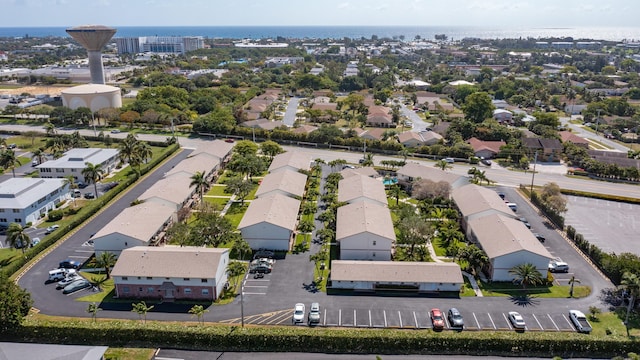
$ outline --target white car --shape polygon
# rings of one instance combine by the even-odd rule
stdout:
[[[297,303],[294,308],[293,316],[292,321],[295,324],[304,322],[305,312],[305,305],[302,303]]]
[[[525,329],[526,325],[523,317],[517,312],[509,312],[508,315],[510,321],[514,328],[519,329]]]
[[[59,289],[63,288],[77,280],[81,279],[81,277],[74,271],[73,273],[69,273],[66,278],[62,280],[57,283],[57,288]]]
[[[565,273],[569,271],[569,266],[566,262],[558,261],[551,261],[548,266],[548,270],[553,273],[560,272],[565,272]]]

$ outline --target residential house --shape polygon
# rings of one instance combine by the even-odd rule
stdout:
[[[123,250],[111,272],[114,282],[116,297],[122,299],[137,299],[160,300],[164,302],[170,302],[178,300],[191,300],[214,301],[221,295],[227,282],[227,267],[229,263],[229,248],[183,247],[148,247],[140,246]]]
[[[468,178],[447,172],[432,166],[430,167],[413,162],[409,162],[397,171],[397,177],[400,184],[408,186],[415,180],[420,179],[427,179],[436,182],[443,181],[449,183],[452,189],[456,189],[469,183]]]
[[[495,109],[493,112],[493,118],[499,122],[500,123],[505,123],[510,124],[513,120],[513,114],[511,111],[504,109]]]
[[[261,197],[251,201],[238,227],[241,232],[242,236],[249,244],[252,249],[265,249],[286,251],[290,250],[291,245],[294,233],[296,229],[298,214],[301,203],[299,200],[283,195],[277,193],[272,195]]]
[[[381,128],[369,128],[360,134],[360,137],[367,140],[375,140],[382,141],[384,138],[387,129]]]
[[[336,236],[336,240],[339,245],[341,260],[367,260],[386,261],[391,260],[391,254],[393,245],[396,239],[393,225],[389,209],[387,207],[369,202],[359,202],[339,207],[337,211]]]
[[[54,210],[64,201],[71,198],[69,190],[69,185],[65,184],[65,180],[61,179],[21,178],[10,178],[1,183],[0,190],[0,225],[8,226],[11,223],[17,223],[24,227],[31,223],[35,223],[50,211]]]
[[[345,179],[349,177],[358,175],[365,176],[372,178],[376,178],[380,177],[380,174],[372,167],[366,167],[352,168],[346,167],[339,173],[341,174],[343,179]]]
[[[541,273],[543,278],[547,279],[548,263],[554,258],[521,221],[503,215],[499,213],[495,213],[469,220],[468,226],[469,240],[477,244],[487,254],[490,263],[486,271],[490,281],[513,281],[514,275],[508,272],[514,267],[526,263],[533,264],[537,270]]]
[[[563,145],[561,144],[559,140],[555,139],[527,138],[522,138],[523,145],[530,159],[535,159],[537,153],[537,161],[544,162],[560,162],[560,157],[564,149]]]
[[[439,134],[444,137],[446,136],[448,130],[451,125],[451,122],[442,121],[437,124],[433,126],[432,131]]]
[[[318,127],[310,125],[305,124],[298,127],[292,129],[291,132],[298,134],[309,134],[318,129]]]
[[[344,178],[338,182],[338,202],[352,204],[359,202],[368,202],[387,207],[387,198],[384,185],[381,180],[361,175]]]
[[[335,260],[331,262],[330,278],[333,289],[343,289],[359,291],[392,291],[396,290],[405,291],[414,291],[420,293],[454,292],[458,294],[464,282],[459,265],[454,263],[379,261]]]
[[[589,148],[589,142],[585,139],[576,135],[569,131],[563,131],[559,132],[559,134],[563,143],[564,143],[568,142],[580,147],[587,149]]]
[[[197,172],[202,172],[207,179],[211,179],[218,169],[220,164],[220,159],[216,156],[203,152],[185,159],[181,161],[165,174],[165,176],[170,176],[174,174],[184,172],[192,176]]]
[[[473,137],[466,141],[470,144],[474,151],[474,155],[481,158],[490,159],[496,156],[500,152],[500,148],[507,144],[503,141],[484,141]]]
[[[306,153],[298,151],[288,151],[274,157],[270,166],[267,172],[272,173],[278,171],[282,169],[286,169],[294,171],[301,171],[299,170],[309,171],[311,166],[311,156]]]
[[[388,128],[395,127],[395,125],[391,116],[391,115],[377,112],[379,113],[375,113],[367,115],[366,124],[368,126],[375,127]]]
[[[235,143],[231,142],[231,143],[221,140],[212,140],[214,141],[200,142],[199,146],[189,155],[192,157],[201,153],[205,153],[210,154],[219,158],[222,165],[230,159]]]
[[[275,171],[277,172],[267,174],[261,181],[260,185],[257,190],[255,196],[259,198],[265,196],[269,196],[276,193],[295,198],[302,198],[304,194],[307,179],[306,175],[299,172],[287,169],[283,169],[282,171]]]
[[[44,162],[36,167],[41,178],[62,178],[72,175],[76,181],[84,181],[84,177],[81,172],[87,167],[87,162],[95,165],[99,165],[106,174],[112,173],[119,161],[119,150],[115,149],[91,148],[75,148],[68,151],[61,157],[57,159]]]
[[[192,180],[191,175],[185,172],[181,172],[165,177],[151,186],[142,194],[137,199],[143,202],[158,202],[164,205],[172,207],[177,212],[185,206],[190,206],[192,202],[192,198],[196,191],[195,187],[191,185]]]
[[[422,146],[426,146],[433,145],[439,143],[443,140],[443,137],[439,134],[432,131],[425,131],[419,132],[407,131],[401,133],[397,135],[398,141],[404,146],[409,148]]]
[[[176,211],[174,207],[164,205],[157,202],[149,202],[129,207],[124,209],[119,213],[93,236],[94,250],[97,257],[106,252],[110,252],[117,256],[125,249],[137,246],[147,246],[156,245],[162,242],[165,236],[165,229],[171,224],[177,220]]]
[[[468,223],[474,219],[484,217],[488,215],[498,213],[505,217],[516,218],[516,215],[498,195],[495,191],[474,184],[470,184],[453,190],[451,196],[458,208],[462,216],[461,223],[463,230],[467,231],[467,236],[469,236],[469,228]]]

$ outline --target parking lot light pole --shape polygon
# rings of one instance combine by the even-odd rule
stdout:
[[[244,299],[243,299],[245,283],[248,275],[248,272],[243,279],[242,281],[241,288],[241,326],[243,329],[244,325]]]
[[[530,197],[532,200],[533,196],[533,190],[536,167],[537,159],[538,152],[536,151],[534,155],[534,165],[532,173],[532,178],[530,190]]]

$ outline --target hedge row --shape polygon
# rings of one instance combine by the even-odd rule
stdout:
[[[38,244],[25,252],[25,256],[17,259],[2,268],[1,271],[8,276],[10,276],[17,272],[26,264],[50,246],[65,236],[70,231],[83,223],[92,216],[99,211],[102,207],[139,179],[134,176],[129,176],[126,180],[122,181],[114,188],[82,208],[75,216],[67,229],[57,231],[48,236]],[[141,166],[140,174],[144,175],[179,149],[179,145],[173,144],[165,149],[159,156],[148,163]]]
[[[563,229],[565,220],[564,217],[557,212],[547,206],[547,204],[538,196],[537,192],[531,192],[525,185],[520,185],[520,190],[522,191],[530,197],[532,203],[537,206],[539,210],[543,212],[558,228]]]
[[[561,193],[566,195],[570,195],[591,198],[620,202],[635,204],[640,204],[640,199],[623,196],[597,193],[581,191],[577,190],[561,189]]]
[[[499,332],[434,332],[430,330],[356,329],[335,329],[291,327],[244,327],[150,322],[145,324],[138,321],[122,320],[91,322],[87,320],[53,321],[29,319],[24,326],[5,336],[10,340],[64,344],[102,345],[122,347],[140,346],[223,351],[301,352],[382,354],[446,354],[551,357],[596,357],[611,358],[617,355],[621,356],[637,349],[637,344],[624,338],[613,337],[609,338],[573,333],[564,333],[560,336],[552,332],[533,333]]]

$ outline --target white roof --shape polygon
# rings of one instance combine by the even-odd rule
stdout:
[[[171,278],[210,279],[216,277],[216,272],[224,254],[229,252],[228,248],[182,247],[167,246],[163,247],[156,247],[138,246],[123,250],[111,272],[112,276]]]
[[[279,194],[272,195],[263,197],[252,200],[237,228],[241,229],[264,222],[293,231],[296,226],[297,217],[301,202],[299,200]]]
[[[418,179],[418,178],[431,180],[435,182],[444,181],[450,184],[453,184],[461,179],[462,177],[458,175],[444,171],[433,166],[429,167],[422,165],[417,163],[409,162],[397,171],[397,175],[403,175],[414,179]]]
[[[495,191],[473,184],[468,184],[452,191],[451,196],[458,207],[463,217],[467,218],[469,216],[491,210],[502,213],[506,216],[515,217],[514,213],[498,195]]]
[[[336,235],[336,240],[341,240],[354,235],[365,233],[373,234],[395,241],[395,233],[389,209],[386,207],[367,202],[360,202],[347,205],[338,208],[337,212]]]
[[[494,115],[498,114],[509,113],[507,114],[512,114],[512,112],[508,110],[502,109],[495,109],[493,112]]]
[[[87,94],[104,93],[120,92],[121,90],[120,88],[112,86],[101,84],[86,84],[82,85],[76,86],[66,89],[61,92],[62,94],[79,95]]]
[[[335,260],[331,262],[331,280],[338,281],[368,281],[418,283],[464,283],[459,265],[452,263],[407,262],[393,261],[372,261],[350,260]]]
[[[0,208],[5,209],[24,209],[35,203],[40,199],[54,192],[64,188],[65,179],[22,178],[10,178],[0,184]]]
[[[95,234],[93,238],[97,240],[101,237],[116,233],[142,241],[148,242],[171,217],[175,211],[175,209],[157,202],[147,202],[126,208],[122,211]]]
[[[288,152],[275,156],[268,170],[270,173],[278,169],[285,167],[290,167],[299,170],[301,169],[306,170],[310,170],[311,156],[306,153],[294,151],[288,151]]]
[[[201,142],[199,146],[191,153],[191,157],[201,153],[207,153],[215,156],[223,160],[232,150],[236,143],[228,143],[224,141],[220,140],[214,140],[209,142]]]
[[[144,201],[154,197],[160,198],[176,204],[182,204],[193,193],[194,189],[190,184],[192,180],[190,175],[185,172],[181,172],[166,177],[158,181],[146,190],[143,194],[139,196],[139,200]]]
[[[292,196],[303,196],[307,179],[307,176],[301,173],[291,170],[286,169],[284,170],[268,174],[263,178],[259,187],[255,195],[256,197],[260,197],[273,191],[280,190]]]
[[[466,85],[473,85],[473,83],[463,80],[458,80],[450,82],[449,81],[449,85],[453,86]]]
[[[356,175],[340,180],[338,187],[338,202],[349,202],[361,198],[365,198],[376,201],[385,205],[387,204],[387,199],[384,186],[381,180],[361,175]]]
[[[86,163],[90,163],[95,165],[104,163],[113,157],[118,155],[119,150],[115,149],[93,148],[75,148],[68,151],[61,157],[57,159],[44,162],[36,167],[37,169],[46,168],[64,168],[79,169],[80,171],[86,167]]]
[[[207,153],[203,152],[188,158],[181,161],[165,174],[165,176],[185,171],[187,173],[194,174],[199,171],[201,171],[207,174],[216,167],[220,164],[220,158],[214,155]]]

